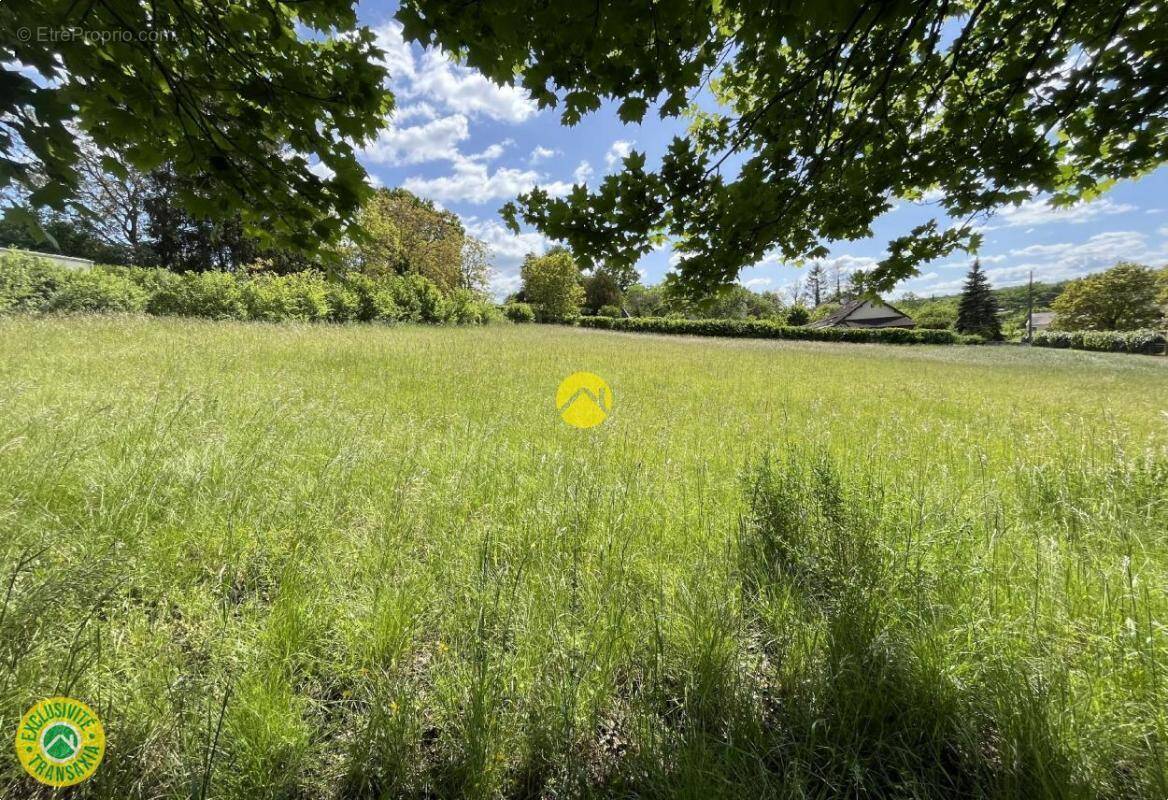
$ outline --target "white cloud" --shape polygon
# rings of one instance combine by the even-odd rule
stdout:
[[[490,277],[490,291],[499,300],[519,289],[521,281],[519,267],[524,257],[530,253],[541,255],[546,252],[550,244],[549,240],[538,232],[527,232],[515,233],[496,220],[481,220],[475,217],[465,217],[462,222],[468,233],[486,243],[490,249],[494,265]]]
[[[504,141],[490,145],[482,151],[476,154],[465,156],[466,159],[472,161],[492,161],[498,159],[504,152],[506,148],[514,144],[514,140],[509,139],[504,140]]]
[[[760,277],[758,278],[753,278],[742,282],[742,285],[749,289],[753,289],[770,286],[772,283],[772,278]]]
[[[467,159],[457,159],[454,165],[454,172],[450,175],[433,178],[410,177],[404,181],[403,186],[410,191],[440,202],[457,202],[480,204],[503,198],[509,199],[538,185],[553,196],[561,196],[571,191],[571,185],[564,182],[541,183],[543,176],[535,171],[502,167],[491,173],[485,164]]]
[[[468,120],[464,115],[456,114],[432,120],[416,126],[402,128],[393,123],[380,133],[374,142],[363,149],[362,155],[376,163],[396,166],[444,159],[455,160],[459,158],[457,144],[469,138]]]
[[[417,58],[410,45],[404,41],[401,24],[392,21],[375,30],[378,46],[385,51],[384,63],[390,74],[389,83],[399,97],[410,99],[419,98],[436,103],[449,111],[475,117],[479,115],[515,124],[525,121],[537,113],[536,104],[522,89],[513,85],[498,86],[477,71],[457,63],[444,51],[426,47]]]
[[[1168,226],[1165,226],[1158,229],[1158,233],[1163,236],[1168,237]]]
[[[411,119],[417,118],[425,120],[432,120],[438,117],[440,113],[429,103],[423,102],[398,107],[394,111],[392,117],[396,123],[401,123]]]
[[[625,140],[616,140],[611,145],[605,156],[607,171],[611,171],[619,165],[621,161],[631,153],[635,141]]]
[[[573,172],[573,181],[577,184],[586,184],[593,175],[594,171],[588,161],[584,160],[579,163]]]
[[[1030,245],[1013,249],[994,260],[1004,265],[987,269],[985,273],[995,287],[1025,284],[1033,270],[1035,281],[1056,282],[1079,277],[1106,269],[1123,259],[1157,267],[1168,259],[1168,240],[1153,244],[1146,234],[1132,231],[1113,231],[1090,236],[1086,241]],[[963,270],[960,274],[940,281],[932,280],[933,273],[912,279],[905,288],[919,294],[947,294],[960,291],[964,277]],[[937,269],[960,268],[968,266],[956,263],[943,265]],[[987,263],[989,257],[981,257],[982,263]]]
[[[391,22],[374,30],[377,46],[384,51],[385,55],[382,62],[389,72],[389,79],[391,84],[400,85],[416,76],[414,58],[410,45],[404,41],[402,34],[402,26],[395,22]]]
[[[518,264],[529,252],[541,256],[549,247],[549,240],[539,232],[527,232],[515,233],[497,220],[480,220],[474,217],[463,218],[463,223],[468,233],[486,243],[500,262],[510,265]]]
[[[562,154],[560,150],[540,146],[536,146],[531,152],[527,162],[533,166],[540,162]]]
[[[313,173],[324,180],[328,180],[335,176],[335,171],[322,161],[317,161],[309,167],[309,171]]]
[[[1052,207],[1045,198],[1037,198],[1023,202],[1017,206],[1006,206],[999,210],[994,219],[1001,224],[985,227],[1024,227],[1055,223],[1082,223],[1101,217],[1127,213],[1137,210],[1135,205],[1117,203],[1110,199],[1106,198],[1062,208]]]
[[[517,291],[523,283],[520,274],[514,271],[506,272],[492,268],[489,279],[489,291],[498,301]]]

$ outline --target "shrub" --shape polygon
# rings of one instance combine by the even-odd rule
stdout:
[[[131,312],[144,310],[148,297],[145,291],[129,279],[100,270],[85,270],[81,271],[70,271],[63,275],[55,291],[41,306],[40,310],[48,312],[83,312],[87,313],[104,312]]]
[[[616,305],[604,305],[599,309],[598,314],[600,316],[614,317],[614,318],[623,316],[620,306]]]
[[[457,289],[446,296],[433,281],[418,275],[376,277],[354,273],[332,281],[316,270],[285,274],[260,273],[245,276],[216,271],[180,274],[158,269],[104,266],[78,272],[47,259],[13,254],[0,257],[0,311],[146,311],[151,314],[268,321],[411,321],[433,323],[483,324],[501,316],[483,295],[468,289]]]
[[[401,310],[401,319],[414,322],[446,322],[450,311],[446,301],[438,287],[425,277],[416,274],[406,276],[390,276],[379,279],[390,287],[396,304]]]
[[[787,311],[786,320],[786,324],[790,326],[802,326],[807,324],[810,320],[810,312],[804,306],[798,305],[794,305]]]
[[[861,328],[811,328],[786,325],[770,320],[695,320],[668,318],[633,318],[585,317],[578,320],[578,324],[583,327],[625,331],[744,338],[759,338],[866,343],[911,344],[978,344],[983,340],[976,336],[960,336],[948,330],[918,330],[898,328],[865,329]]]
[[[489,304],[477,293],[465,288],[453,290],[448,299],[448,320],[458,324],[481,324],[489,321]]]
[[[287,275],[259,275],[246,280],[243,285],[243,294],[249,318],[262,321],[315,321],[327,319],[330,313],[326,281],[319,273],[306,272]]]
[[[332,322],[347,322],[359,319],[360,309],[360,299],[357,292],[345,282],[337,281],[329,281],[326,288],[326,301],[329,309],[328,320]]]
[[[357,319],[363,321],[395,322],[403,318],[403,311],[397,303],[393,289],[386,279],[376,279],[363,274],[353,273],[344,278],[344,285],[357,297]]]
[[[1035,332],[1032,342],[1034,346],[1040,347],[1083,350],[1099,352],[1121,352],[1139,354],[1157,354],[1162,352],[1168,342],[1168,333],[1149,329],[1131,331],[1063,331],[1051,330]]]
[[[205,317],[211,319],[245,319],[248,315],[248,308],[241,283],[233,274],[221,272],[175,274],[169,272],[170,278],[152,277],[149,282],[156,286],[147,304],[147,309],[151,314]],[[162,272],[158,270],[138,270],[139,274]]]
[[[518,302],[514,302],[503,305],[503,313],[506,318],[516,323],[530,323],[535,321],[535,313],[530,304]]]
[[[21,254],[2,254],[0,258],[0,312],[13,311],[39,311],[67,278],[70,270],[51,261]]]

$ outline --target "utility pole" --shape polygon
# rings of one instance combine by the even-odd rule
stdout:
[[[1030,270],[1028,288],[1028,306],[1027,323],[1026,342],[1028,345],[1032,343],[1033,331],[1033,270]]]

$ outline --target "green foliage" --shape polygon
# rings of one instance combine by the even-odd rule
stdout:
[[[67,278],[67,270],[52,262],[31,256],[0,253],[0,311],[36,311],[41,309]]]
[[[1002,336],[998,306],[987,278],[981,269],[979,260],[975,259],[966,279],[958,306],[955,328],[960,333],[980,336],[992,340],[1000,340]]]
[[[622,298],[621,289],[613,277],[603,270],[597,270],[594,274],[584,279],[585,301],[585,307],[597,313],[603,306],[619,306]]]
[[[919,330],[896,328],[873,329],[853,328],[811,328],[769,320],[693,320],[681,318],[639,318],[581,317],[576,323],[582,327],[637,332],[744,338],[760,338],[859,343],[910,344],[977,344],[983,341],[980,336],[960,336],[949,331]]]
[[[242,293],[249,319],[272,322],[287,321],[313,322],[327,319],[330,313],[327,288],[324,277],[318,273],[298,273],[286,276],[259,274],[244,282]]]
[[[668,306],[664,288],[660,285],[646,286],[636,283],[625,292],[624,307],[634,317],[651,317],[664,316]]]
[[[451,308],[437,286],[425,277],[415,274],[410,274],[390,280],[395,302],[402,310],[404,320],[412,322],[424,322],[432,323],[448,321]]]
[[[503,312],[505,317],[515,323],[530,323],[535,321],[535,313],[530,304],[519,302],[511,302],[503,305]]]
[[[61,211],[78,200],[78,129],[104,150],[115,152],[131,167],[147,172],[169,162],[181,178],[198,178],[205,192],[182,191],[182,206],[198,217],[229,219],[238,214],[246,226],[264,240],[309,253],[336,239],[348,228],[369,189],[352,145],[370,141],[386,123],[393,103],[372,31],[358,24],[351,2],[269,3],[256,0],[209,4],[180,0],[162,4],[115,0],[84,7],[63,5],[52,0],[29,0],[0,6],[0,52],[3,56],[0,114],[8,121],[0,145],[0,189],[15,185],[30,191],[29,204]],[[40,31],[88,33],[61,37],[47,44],[34,34]],[[310,168],[316,159],[332,172],[324,179]],[[33,67],[43,81],[20,70]]]
[[[54,290],[39,307],[38,311],[66,313],[132,312],[143,311],[147,302],[147,294],[133,282],[123,277],[99,270],[78,270],[67,272],[59,278]]]
[[[809,312],[809,322],[815,322],[824,319],[832,314],[836,313],[842,307],[842,303],[831,301],[833,302],[824,302],[817,306]]]
[[[525,300],[532,305],[538,317],[542,320],[551,321],[568,319],[577,315],[585,299],[585,295],[578,266],[569,253],[562,250],[555,250],[543,256],[527,256],[521,269],[522,293]]]
[[[801,305],[794,305],[788,309],[786,316],[786,325],[799,326],[807,325],[811,320],[811,314],[805,306]]]
[[[1125,332],[1115,331],[1066,331],[1056,330],[1038,331],[1034,333],[1032,344],[1037,347],[1056,348],[1065,348],[1103,352],[1117,352],[1154,355],[1163,354],[1168,340],[1168,333],[1158,330],[1146,329]]]
[[[1052,327],[1063,330],[1125,331],[1154,326],[1163,316],[1157,300],[1157,278],[1155,272],[1146,266],[1122,262],[1107,271],[1072,281],[1052,304],[1056,315]]]
[[[598,316],[615,317],[613,318],[622,316],[622,308],[618,305],[606,305],[598,309]]]
[[[329,310],[328,321],[340,323],[359,320],[361,310],[361,299],[358,293],[352,287],[341,281],[330,281],[327,286],[326,293],[326,299]]]
[[[483,324],[498,318],[487,298],[468,289],[457,289],[446,296],[428,279],[418,275],[377,277],[353,273],[331,280],[314,271],[281,275],[262,272],[245,276],[215,271],[177,274],[163,270],[126,267],[97,267],[91,270],[74,271],[40,258],[0,256],[0,312],[77,311],[143,311],[156,315],[268,321],[335,322],[357,321]]]
[[[384,278],[378,279],[368,275],[356,273],[346,276],[342,285],[356,296],[356,319],[366,322],[394,322],[403,319],[404,313],[397,303],[394,285],[398,282],[399,278]]]
[[[375,276],[416,274],[427,278],[446,294],[457,288],[479,288],[464,284],[463,258],[476,258],[478,254],[465,252],[468,238],[458,216],[452,212],[435,207],[433,203],[418,197],[406,190],[380,188],[362,207],[358,217],[364,233],[343,249],[343,258],[350,270]]]
[[[597,268],[594,274],[605,274],[616,284],[621,293],[625,292],[639,281],[640,275],[635,266],[628,264],[604,264]]]
[[[651,14],[641,4],[561,5],[529,0],[470,5],[450,0],[405,0],[399,12],[408,39],[466,54],[468,62],[501,83],[518,79],[544,107],[562,103],[562,123],[570,125],[610,101],[623,119],[639,119],[651,106],[660,117],[690,117],[687,135],[675,137],[655,170],[635,151],[624,160],[624,170],[558,198],[536,187],[505,210],[510,221],[533,224],[552,239],[566,241],[583,263],[633,264],[667,234],[679,241],[678,286],[692,298],[733,282],[742,268],[774,253],[789,261],[827,256],[831,242],[870,237],[873,222],[896,203],[937,191],[945,215],[928,221],[889,240],[885,256],[865,278],[868,290],[889,291],[920,264],[981,242],[971,217],[1048,193],[1058,205],[1096,197],[1119,179],[1141,176],[1164,161],[1168,150],[1161,54],[1168,24],[1157,3],[1102,0],[1053,7],[1044,0],[989,0],[975,4],[842,2],[785,5],[781,14],[766,0],[695,3],[671,0],[653,4]],[[707,84],[719,102],[694,110],[689,99]],[[582,24],[564,25],[565,13]]]
[[[957,319],[957,299],[952,299],[929,301],[917,305],[915,309],[911,311],[906,310],[912,317],[918,328],[939,330],[955,328]],[[905,311],[903,304],[898,303],[898,307]]]
[[[218,272],[186,273],[180,275],[158,271],[152,271],[146,274],[162,274],[170,277],[159,281],[151,293],[147,308],[151,314],[203,317],[213,319],[246,319],[249,315],[249,308],[241,282],[234,274]]]

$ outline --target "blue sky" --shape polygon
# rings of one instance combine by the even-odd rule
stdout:
[[[518,266],[527,252],[543,252],[551,243],[532,229],[514,235],[501,224],[497,210],[517,194],[539,184],[552,193],[566,193],[574,182],[594,183],[620,166],[620,158],[632,149],[645,152],[652,167],[684,122],[658,120],[651,112],[640,126],[620,123],[613,107],[604,107],[572,128],[561,126],[557,109],[539,111],[521,89],[497,86],[442,53],[404,44],[390,4],[360,4],[362,20],[376,30],[387,61],[398,106],[388,128],[360,156],[375,181],[387,186],[403,186],[459,214],[469,231],[493,247],[495,269],[491,287],[499,296],[518,287]],[[1069,209],[1054,210],[1041,201],[1005,208],[986,222],[980,257],[994,286],[1023,284],[1032,269],[1037,280],[1060,280],[1100,270],[1122,259],[1160,266],[1168,263],[1168,170],[1166,166],[1138,181],[1123,182],[1101,199]],[[874,223],[872,239],[835,243],[827,262],[849,271],[874,264],[890,239],[943,212],[933,204],[902,202]],[[951,293],[959,288],[971,258],[959,255],[921,267],[921,275],[898,285],[893,297],[910,291],[923,295]],[[807,269],[769,261],[744,269],[739,281],[755,290],[776,290],[789,297]],[[644,257],[638,266],[645,283],[658,283],[670,268],[673,252],[667,246]]]

